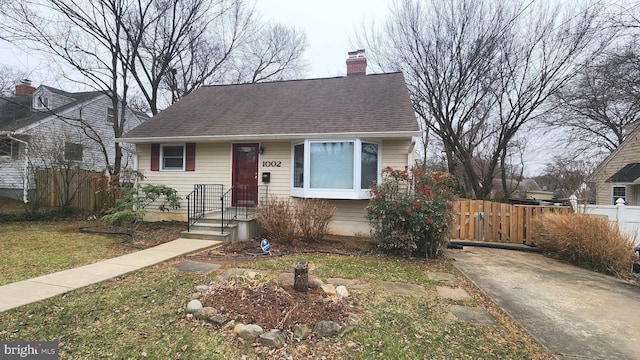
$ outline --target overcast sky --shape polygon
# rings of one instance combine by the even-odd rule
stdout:
[[[264,20],[270,20],[285,25],[294,26],[306,32],[309,45],[305,55],[309,65],[309,69],[304,78],[313,78],[346,75],[346,67],[345,63],[348,51],[357,50],[348,44],[356,29],[361,27],[364,22],[374,21],[379,22],[385,19],[393,0],[325,0],[321,1],[299,0],[260,0],[255,3],[256,10]],[[27,73],[36,86],[43,84],[54,86],[60,86],[55,76],[48,71],[48,61],[43,61],[38,54],[20,51],[7,42],[0,40],[0,64],[14,66]]]

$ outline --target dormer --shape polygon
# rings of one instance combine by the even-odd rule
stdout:
[[[65,92],[58,90],[54,91],[54,89],[42,85],[33,92],[33,100],[32,105],[33,109],[37,110],[42,111],[52,110],[74,101],[72,97],[65,95]]]

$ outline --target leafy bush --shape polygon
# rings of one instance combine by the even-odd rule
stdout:
[[[634,258],[633,248],[636,236],[629,236],[621,233],[617,225],[609,222],[608,219],[579,214],[566,214],[546,213],[533,219],[532,227],[533,237],[537,246],[543,249],[547,255],[570,262],[575,265],[611,275],[622,275],[630,272]]]
[[[455,198],[454,191],[456,184],[455,179],[448,173],[437,173],[424,172],[416,168],[412,169],[397,170],[388,167],[383,171],[381,184],[372,186],[370,203],[367,207],[367,218],[372,226],[372,234],[373,240],[377,241],[380,248],[387,252],[408,255],[425,256],[431,258],[439,257],[447,244],[451,233],[454,221],[454,215],[452,202]]]
[[[121,225],[127,223],[136,223],[140,221],[147,212],[146,208],[157,201],[162,200],[158,206],[158,209],[163,212],[180,208],[180,202],[181,198],[177,195],[177,191],[170,187],[163,185],[156,185],[148,184],[142,187],[122,187],[123,197],[117,200],[115,207],[110,209],[107,214],[100,219],[109,225]]]
[[[256,212],[256,217],[261,227],[264,236],[276,240],[289,243],[295,239],[299,239],[303,241],[310,242],[319,241],[327,234],[328,226],[333,217],[335,212],[335,208],[325,201],[314,199],[303,199],[295,201],[278,199],[273,197],[261,203]]]

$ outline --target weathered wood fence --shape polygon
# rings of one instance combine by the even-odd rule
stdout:
[[[569,213],[574,211],[571,207],[561,206],[514,205],[480,200],[460,200],[454,203],[454,209],[457,214],[452,239],[484,241],[491,242],[526,244],[531,244],[532,219],[545,212]]]
[[[36,206],[52,208],[65,208],[86,212],[94,212],[98,213],[103,212],[114,206],[116,197],[117,197],[113,192],[107,191],[107,182],[103,173],[79,169],[57,169],[48,168],[35,170],[35,199],[32,199]]]

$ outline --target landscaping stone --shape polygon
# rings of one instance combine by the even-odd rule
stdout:
[[[319,321],[314,328],[314,334],[319,337],[328,337],[335,336],[339,334],[341,330],[341,326],[333,321]]]
[[[443,283],[452,283],[456,281],[456,279],[455,275],[448,273],[438,272],[434,272],[436,273],[428,273],[428,278],[431,280]]]
[[[347,298],[349,295],[349,293],[346,287],[347,286],[341,285],[335,288],[335,290],[337,295],[342,298]]]
[[[345,319],[345,324],[348,326],[356,326],[360,324],[361,320],[360,316],[357,316],[359,315],[353,313],[349,313],[346,320]]]
[[[234,325],[233,331],[237,334],[240,330],[242,328],[246,325],[242,323],[238,323]]]
[[[238,336],[246,340],[252,340],[264,333],[264,330],[259,326],[254,324],[250,324],[242,327],[237,332]]]
[[[485,310],[481,308],[455,305],[450,305],[449,310],[459,319],[466,322],[481,324],[486,325],[496,325],[497,323],[494,317]]]
[[[221,327],[223,326],[231,320],[224,316],[219,314],[216,314],[212,316],[209,319],[210,322],[215,325]]]
[[[274,347],[278,349],[284,347],[286,339],[284,335],[278,330],[272,330],[271,332],[264,333],[259,336],[259,341],[264,345]]]
[[[198,292],[207,292],[209,290],[209,286],[205,285],[199,285],[195,287],[195,291]]]
[[[197,300],[202,298],[204,294],[200,292],[196,292],[192,294],[190,298],[192,300]]]
[[[336,286],[342,285],[346,286],[350,286],[349,287],[357,284],[359,280],[354,279],[334,278],[329,278],[328,277],[327,282]]]
[[[218,312],[215,308],[211,307],[202,307],[194,312],[193,314],[195,319],[202,320],[207,320],[207,321],[212,317],[218,313]]]
[[[222,265],[209,263],[197,262],[188,260],[180,263],[175,266],[176,269],[180,271],[194,273],[206,274],[219,269]]]
[[[417,296],[425,297],[428,295],[426,291],[422,286],[414,284],[398,282],[391,282],[385,281],[381,283],[384,289],[384,290],[390,293],[398,295]]]
[[[276,279],[276,282],[280,284],[282,286],[293,286],[294,284],[294,274],[285,272],[286,273],[279,273]]]
[[[308,338],[310,334],[310,330],[308,326],[304,325],[296,325],[293,330],[293,334],[294,338],[302,340],[304,340]]]
[[[463,289],[459,288],[441,287],[437,287],[437,292],[440,297],[452,300],[459,300],[461,301],[472,300],[472,297]]]
[[[308,284],[310,288],[315,289],[321,288],[325,283],[320,279],[316,277],[310,275],[309,277]]]
[[[331,284],[325,284],[321,286],[322,291],[323,290],[326,295],[330,296],[334,296],[336,295],[336,291],[335,287]]]
[[[191,300],[187,305],[185,310],[187,314],[192,314],[203,307],[202,303],[198,300]]]

